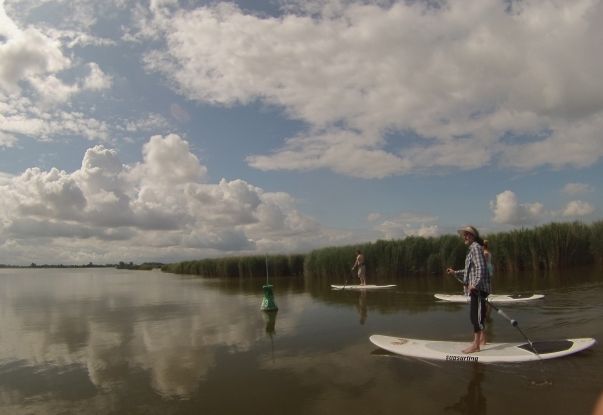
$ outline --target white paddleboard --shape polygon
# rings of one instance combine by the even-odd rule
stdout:
[[[369,340],[377,346],[392,353],[417,358],[447,361],[491,363],[512,362],[524,362],[556,358],[573,354],[593,346],[597,342],[592,338],[582,338],[545,341],[536,341],[532,343],[538,354],[531,351],[529,343],[489,343],[482,347],[479,352],[465,354],[461,351],[469,346],[470,342],[438,341],[403,338],[380,335],[372,335]]]
[[[501,295],[492,294],[488,296],[488,301],[494,303],[513,303],[529,301],[543,298],[545,296],[541,294],[534,294],[525,296],[517,295]],[[470,303],[470,297],[466,295],[458,294],[434,294],[435,298],[445,301],[457,303]]]
[[[332,285],[330,286],[334,289],[350,289],[354,290],[354,289],[358,290],[358,289],[362,290],[375,289],[382,289],[395,287],[397,285],[372,285],[366,284],[368,285]]]

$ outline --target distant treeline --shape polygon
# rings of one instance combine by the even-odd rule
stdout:
[[[44,264],[40,265],[35,263],[26,266],[14,265],[0,264],[0,268],[38,268],[42,269],[51,268],[112,268],[134,270],[151,270],[157,268],[161,268],[164,264],[156,262],[148,262],[139,264],[119,262],[119,264],[108,264],[102,265],[90,263],[86,265],[76,265],[54,264]]]
[[[348,278],[355,256],[355,250],[360,249],[365,255],[368,275],[375,279],[387,279],[413,275],[440,274],[448,266],[462,268],[467,249],[458,235],[445,235],[438,237],[410,237],[400,240],[384,240],[356,245],[318,249],[304,255],[294,255],[268,256],[268,271],[271,276],[290,276],[303,275],[309,278],[322,279]],[[603,264],[603,220],[588,225],[579,222],[567,223],[554,223],[530,229],[523,229],[486,235],[493,258],[493,264],[497,272],[513,272],[525,270],[552,270],[576,266]],[[266,256],[248,256],[198,260],[165,265],[162,270],[169,272],[215,277],[260,277],[266,275]]]
[[[0,264],[0,268],[15,268],[19,269],[20,268],[104,268],[115,267],[115,264],[107,264],[103,265],[90,263],[85,265],[81,265],[49,264],[40,264],[32,263],[26,266],[20,265]]]

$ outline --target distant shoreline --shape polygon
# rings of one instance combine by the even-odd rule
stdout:
[[[84,265],[78,265],[70,264],[72,265],[56,264],[44,264],[40,265],[33,263],[29,265],[14,265],[0,264],[0,269],[54,269],[75,268],[79,269],[86,268],[111,268],[133,270],[148,270],[156,268],[160,268],[165,264],[161,263],[149,263],[135,264],[131,262],[127,263],[120,262],[116,264],[103,264],[105,265],[91,263]]]
[[[29,265],[12,265],[0,264],[0,269],[21,269],[25,268],[26,269],[39,268],[43,269],[44,268],[116,268],[117,266],[116,264],[96,265],[97,264],[87,265],[67,265],[59,264]]]

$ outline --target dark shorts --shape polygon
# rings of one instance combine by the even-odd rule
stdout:
[[[478,332],[485,329],[485,322],[487,307],[487,301],[488,293],[483,291],[473,290],[470,294],[470,319],[473,326],[474,332]]]

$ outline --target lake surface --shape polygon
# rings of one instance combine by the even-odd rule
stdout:
[[[130,271],[110,269],[0,269],[0,414],[9,414],[398,414],[590,414],[603,386],[603,277],[600,271],[569,271],[541,276],[527,274],[495,279],[496,293],[545,293],[544,299],[520,305],[501,306],[531,340],[593,336],[599,342],[591,349],[567,358],[522,364],[483,365],[468,363],[423,361],[384,354],[367,340],[374,333],[408,337],[469,341],[472,335],[467,306],[442,303],[433,299],[434,292],[459,293],[459,285],[453,278],[442,276],[378,282],[399,284],[395,289],[365,292],[331,290],[327,282],[312,283],[301,278],[271,278],[279,311],[271,314],[260,311],[264,280],[210,280],[149,271]],[[524,341],[520,333],[498,314],[492,313],[487,331],[491,341]]]

